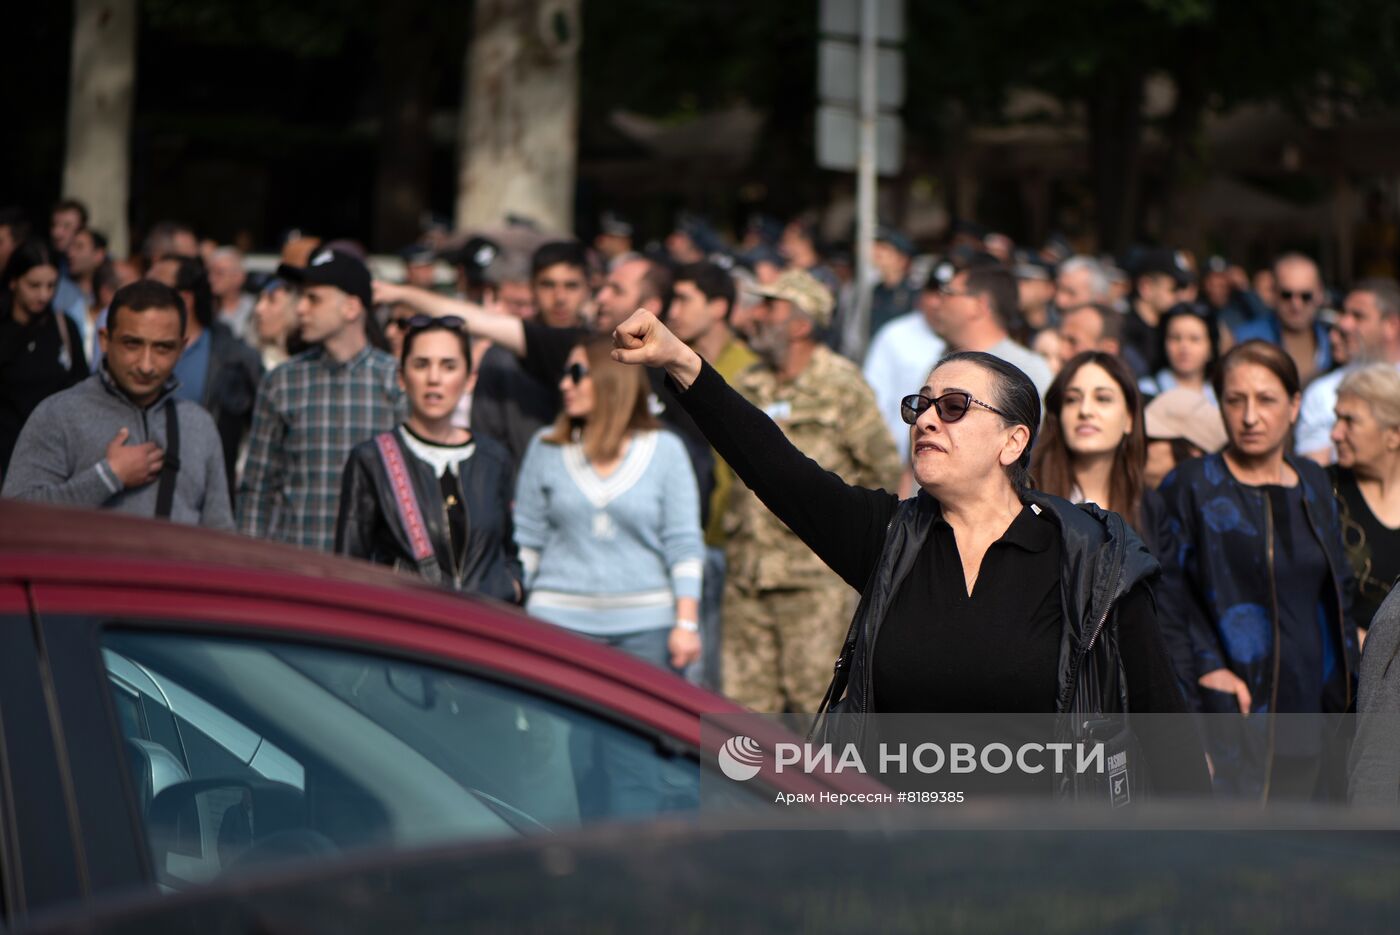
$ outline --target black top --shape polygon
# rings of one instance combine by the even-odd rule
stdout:
[[[450,543],[452,548],[454,566],[460,563],[465,552],[468,517],[460,482],[455,473],[450,468],[442,471],[438,479],[440,493],[442,497],[442,504],[448,518]],[[471,440],[455,445],[446,445],[427,439],[415,432],[405,423],[402,427],[405,432],[423,445],[447,451],[456,451],[464,458],[475,443]]]
[[[494,439],[505,445],[517,471],[533,435],[541,428],[553,422],[559,410],[558,375],[553,384],[544,383],[525,371],[517,357],[502,346],[491,346],[482,357],[473,393],[470,423],[473,431]]]
[[[74,385],[87,377],[89,372],[77,326],[66,316],[50,309],[32,318],[24,326],[17,323],[10,309],[0,312],[0,476],[6,470],[22,427],[30,414],[47,397]]]
[[[1328,621],[1327,606],[1337,601],[1325,552],[1311,531],[1303,503],[1303,487],[1299,486],[1259,485],[1268,500],[1274,534],[1274,570],[1278,599],[1280,649],[1276,713],[1305,713],[1341,709],[1345,704],[1345,682],[1338,634]]]
[[[1045,656],[1015,661],[1014,667],[1022,673],[1050,672],[1045,689],[1016,688],[1041,702],[1016,713],[1054,713],[1054,672],[1058,671],[1058,627],[1063,625],[1056,598],[1057,622],[1053,644],[1036,632],[1048,624],[1039,614],[1051,581],[1058,581],[1061,560],[1057,534],[1042,553],[1028,548],[1053,521],[1037,517],[1027,508],[1004,536],[987,551],[973,598],[968,598],[952,531],[945,521],[938,523],[933,561],[919,565],[928,571],[903,583],[875,644],[875,697],[882,700],[888,691],[903,691],[905,702],[914,704],[916,692],[882,683],[878,669],[887,626],[899,626],[895,639],[913,642],[900,631],[940,617],[961,602],[960,627],[943,618],[928,634],[925,657],[959,652],[982,669],[1004,665],[1007,654]],[[878,562],[900,498],[889,492],[848,485],[791,445],[774,422],[729,387],[707,363],[693,387],[679,397],[720,454],[768,508],[854,589],[863,590]],[[1119,606],[1120,644],[1132,711],[1176,714],[1186,710],[1149,597],[1138,587]],[[967,694],[958,700],[958,711],[1006,711],[1007,683],[968,672]],[[1017,645],[989,640],[957,647],[980,622],[982,608],[1011,615],[995,624],[1002,633],[1014,632]],[[989,584],[1020,593],[994,595],[983,578],[990,573]],[[921,710],[930,710],[938,696],[925,694]],[[879,700],[882,712],[898,710]],[[1045,588],[1034,593],[1036,580],[1042,580]],[[929,688],[946,698],[944,689]]]
[[[1343,544],[1355,574],[1352,610],[1353,618],[1359,627],[1367,629],[1400,573],[1400,530],[1385,526],[1373,513],[1362,495],[1352,471],[1334,466],[1329,469],[1340,503]]]
[[[1062,555],[1058,527],[1027,507],[985,555],[973,596],[968,598],[952,529],[940,517],[913,573],[902,585],[877,633],[871,677],[873,696],[880,712],[968,712],[1055,713],[1060,631],[1065,624],[1057,593]],[[693,385],[677,396],[716,449],[761,501],[849,585],[863,591],[877,566],[900,499],[893,493],[849,485],[792,446],[775,423],[730,387],[707,363]],[[1120,601],[1117,611],[1119,646],[1131,712],[1183,715],[1187,710],[1158,625],[1150,590],[1139,585]],[[1137,725],[1156,790],[1191,795],[1209,795],[1209,782],[1194,727],[1183,718],[1150,719]]]
[[[971,597],[967,592],[954,529],[941,517],[935,521],[912,572],[893,596],[887,617],[879,629],[873,659],[874,702],[877,711],[910,713],[998,712],[1015,713],[1053,711],[1058,683],[1058,657],[1063,618],[1058,589],[1061,547],[1055,526],[1027,505],[985,555]]]

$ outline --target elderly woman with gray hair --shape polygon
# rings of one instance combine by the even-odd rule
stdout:
[[[1351,372],[1338,387],[1335,424],[1330,437],[1337,448],[1338,462],[1328,469],[1339,510],[1345,551],[1355,573],[1353,616],[1364,634],[1400,572],[1400,373],[1389,364],[1376,364]]]
[[[1357,576],[1355,599],[1358,622],[1370,625],[1361,660],[1357,709],[1360,720],[1352,757],[1350,795],[1357,804],[1395,806],[1400,803],[1400,668],[1394,664],[1400,643],[1400,596],[1390,591],[1400,569],[1400,373],[1388,364],[1364,367],[1348,375],[1339,386],[1332,439],[1338,450],[1338,464],[1329,469],[1341,512],[1344,544]]]

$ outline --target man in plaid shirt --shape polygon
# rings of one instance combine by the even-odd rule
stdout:
[[[313,255],[305,268],[280,265],[278,276],[303,288],[297,308],[303,339],[315,346],[272,371],[259,387],[245,469],[238,490],[238,527],[244,534],[332,552],[342,473],[352,447],[394,427],[404,418],[403,394],[397,380],[397,365],[391,356],[368,345],[364,325],[372,307],[370,274],[362,260],[338,250],[325,248]]]

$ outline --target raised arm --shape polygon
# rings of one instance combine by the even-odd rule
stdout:
[[[373,285],[373,299],[376,304],[402,303],[434,317],[457,316],[464,320],[466,329],[473,337],[485,339],[502,346],[519,356],[525,353],[524,331],[521,320],[511,315],[488,311],[480,305],[456,299],[414,286],[375,281]]]
[[[897,495],[846,484],[838,475],[828,471],[797,449],[769,417],[748,402],[649,312],[638,311],[615,330],[614,358],[622,362],[664,368],[677,390],[677,398],[718,452],[762,502],[853,588],[863,589],[883,545],[886,529],[898,503]]]

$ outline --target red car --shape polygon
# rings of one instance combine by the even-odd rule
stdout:
[[[534,620],[507,606],[449,594],[377,567],[233,536],[113,514],[46,507],[0,501],[0,903],[8,923],[29,913],[133,887],[183,890],[236,869],[286,859],[316,859],[356,850],[491,839],[579,827],[592,821],[697,811],[701,773],[700,715],[741,709],[653,667]],[[774,792],[821,792],[824,779],[764,769],[757,782],[718,784],[740,806],[771,802]]]

